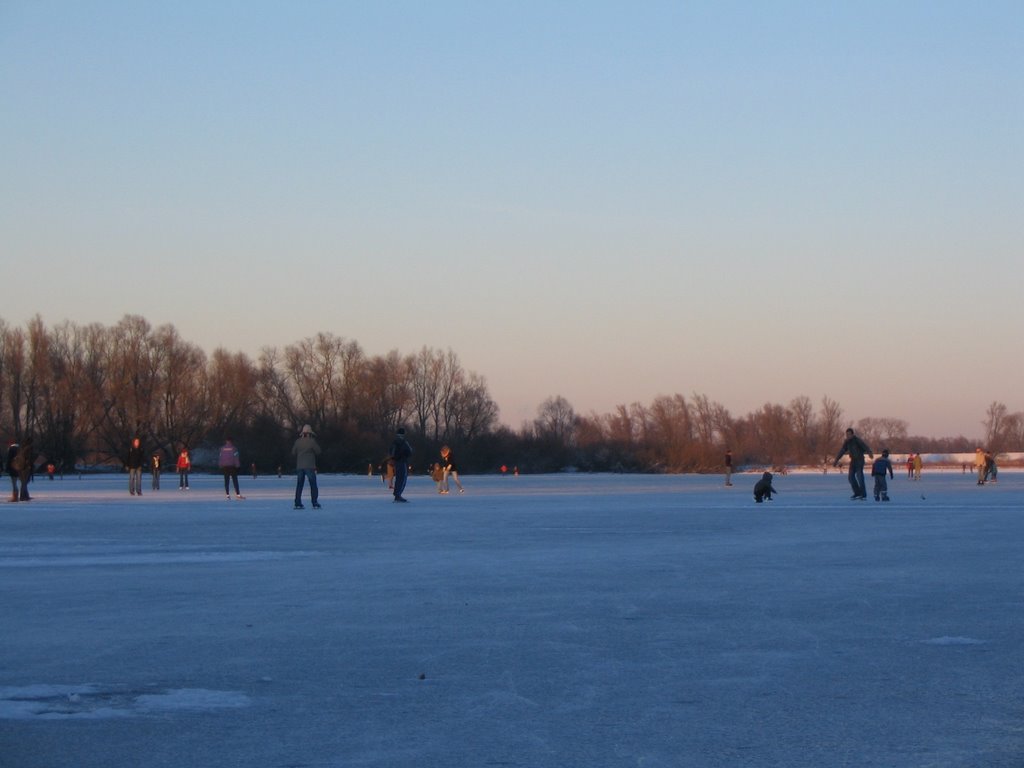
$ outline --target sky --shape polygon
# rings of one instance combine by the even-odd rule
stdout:
[[[39,313],[46,322],[115,323],[128,313],[166,324],[209,352],[221,347],[254,355],[324,332],[357,341],[368,355],[452,349],[465,369],[483,375],[505,423],[518,428],[548,397],[564,396],[581,415],[674,394],[703,394],[737,416],[800,396],[837,401],[850,423],[865,417],[905,419],[912,435],[978,437],[990,402],[1024,411],[1024,359],[1018,354],[1024,195],[1024,4],[1017,2],[347,2],[0,2],[0,256],[6,276],[0,318],[17,326]],[[31,273],[13,278],[15,263]]]

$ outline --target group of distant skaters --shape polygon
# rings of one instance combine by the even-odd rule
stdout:
[[[867,490],[864,472],[866,458],[872,458],[871,475],[874,482],[872,493],[875,501],[889,502],[887,479],[895,478],[889,449],[884,449],[878,459],[864,440],[857,435],[851,427],[845,432],[845,439],[834,459],[833,466],[837,468],[845,455],[849,457],[848,479],[853,493],[851,500],[867,500]],[[979,485],[997,480],[998,470],[994,456],[991,452],[977,448],[975,462]],[[754,487],[754,500],[758,503],[771,499],[773,494],[779,492],[772,486],[773,473],[765,471]],[[917,480],[921,478],[922,458],[920,453],[909,455],[907,459],[908,477]],[[725,485],[732,486],[731,479],[733,468],[731,451],[727,450],[725,456]]]
[[[296,462],[296,474],[295,509],[304,509],[302,495],[307,479],[310,487],[310,498],[313,508],[321,509],[316,474],[316,459],[322,453],[309,424],[303,426],[293,446],[292,453]],[[231,501],[233,491],[235,500],[244,500],[239,483],[239,471],[242,465],[239,450],[229,436],[218,451],[218,467],[223,475],[225,496]],[[142,496],[141,479],[146,456],[140,437],[134,437],[131,443],[125,462],[129,475],[129,491],[132,496]],[[188,449],[183,446],[176,461],[176,467],[179,477],[179,490],[186,491],[190,489],[189,480],[192,464]],[[153,490],[159,490],[160,454],[154,454],[150,463],[153,475]]]
[[[153,490],[159,490],[162,461],[160,453],[154,453],[148,462],[141,438],[136,436],[131,441],[124,463],[128,475],[130,496],[142,496],[142,475],[147,463],[151,470]],[[224,476],[225,493],[230,501],[231,496],[230,492],[232,485],[237,499],[245,499],[240,493],[238,478],[238,471],[241,465],[238,450],[229,436],[219,451],[218,465]],[[191,457],[187,448],[183,445],[176,459],[175,467],[179,478],[179,491],[190,491],[189,478],[192,467]]]
[[[975,464],[977,475],[977,484],[981,485],[990,482],[997,482],[998,468],[994,456],[991,451],[986,451],[979,447],[976,449],[975,460]]]
[[[405,428],[398,428],[395,439],[389,449],[388,455],[379,465],[382,482],[392,491],[395,502],[404,503],[408,501],[403,495],[407,483],[410,459],[412,455],[412,449],[405,437]],[[439,494],[445,495],[450,493],[450,480],[454,482],[460,494],[466,492],[459,479],[458,470],[452,450],[448,445],[443,445],[440,450],[440,461],[434,462],[430,471],[432,480],[436,483]],[[370,472],[374,471],[371,465]]]
[[[296,468],[295,510],[304,509],[302,499],[306,483],[310,489],[310,501],[314,509],[320,509],[316,464],[322,452],[311,425],[305,424],[291,448]],[[403,495],[408,477],[408,463],[413,451],[406,437],[404,428],[399,428],[382,465],[382,475],[396,502],[407,503]],[[123,459],[128,475],[129,494],[134,497],[142,497],[142,478],[144,469],[148,467],[151,473],[153,490],[159,490],[163,458],[159,451],[147,457],[141,437],[134,436]],[[12,482],[11,501],[27,501],[31,498],[27,489],[35,468],[31,438],[20,443],[12,440],[8,447],[5,469]],[[218,466],[223,476],[225,497],[229,499],[244,500],[239,484],[240,452],[229,436],[218,451]],[[449,494],[451,480],[461,494],[465,490],[460,480],[453,452],[447,444],[440,449],[440,461],[433,463],[432,474],[440,494]],[[179,477],[178,489],[182,491],[190,491],[189,476],[193,467],[188,447],[182,446],[174,465]]]

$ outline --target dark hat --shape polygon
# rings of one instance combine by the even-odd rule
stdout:
[[[396,430],[398,435],[402,435],[404,436],[406,431],[404,427],[400,427]]]

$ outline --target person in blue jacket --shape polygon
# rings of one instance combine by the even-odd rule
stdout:
[[[888,474],[889,479],[893,479],[893,469],[888,449],[883,449],[881,457],[874,460],[872,467],[871,474],[874,480],[874,484],[873,493],[875,501],[890,501],[887,491],[887,483],[886,474]]]

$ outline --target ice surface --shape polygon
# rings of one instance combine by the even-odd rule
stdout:
[[[179,492],[166,475],[163,490],[129,498],[124,476],[35,482],[35,501],[0,505],[0,764],[3,768],[241,766],[1012,766],[1024,764],[1022,475],[1004,470],[998,483],[977,487],[971,474],[928,472],[919,483],[898,476],[890,483],[891,503],[852,502],[843,475],[777,475],[775,501],[755,506],[750,491],[759,473],[736,475],[731,489],[718,477],[574,476],[465,477],[466,495],[438,496],[428,478],[411,478],[408,505],[393,505],[378,478],[320,476],[323,510],[292,511],[293,478],[241,478],[246,501],[225,501],[219,478],[194,476],[192,492]]]

